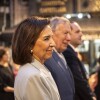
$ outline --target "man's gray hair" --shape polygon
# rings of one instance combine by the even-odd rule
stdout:
[[[69,23],[70,25],[70,21],[66,18],[62,17],[52,17],[50,21],[50,25],[53,31],[56,29],[57,25],[61,24],[62,23]]]

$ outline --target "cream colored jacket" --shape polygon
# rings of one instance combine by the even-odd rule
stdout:
[[[36,60],[35,59],[33,63],[28,63],[21,67],[19,71],[17,76],[16,77],[14,86],[14,90],[15,100],[60,100],[60,98],[57,87],[51,75],[51,74],[46,67]]]

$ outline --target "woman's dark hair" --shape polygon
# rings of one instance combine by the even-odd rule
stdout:
[[[2,58],[4,54],[5,56],[6,52],[4,49],[0,49],[0,61]]]
[[[50,20],[46,18],[36,17],[33,16],[33,17],[28,18],[21,22],[17,28],[14,35],[13,34],[12,45],[12,55],[13,61],[17,64],[23,65],[23,64],[32,62],[32,55],[31,51],[34,45],[40,34],[45,27],[50,24]]]

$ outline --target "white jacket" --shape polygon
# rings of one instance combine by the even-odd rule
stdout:
[[[21,67],[19,71],[17,76],[16,77],[14,86],[14,90],[15,100],[60,100],[60,98],[57,87],[51,75],[51,74],[47,68],[46,70],[46,67],[36,60],[34,58],[34,62],[32,63],[28,63],[22,66]]]

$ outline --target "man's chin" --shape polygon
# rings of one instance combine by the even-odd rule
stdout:
[[[60,51],[64,52],[67,48],[68,47],[65,47]]]

